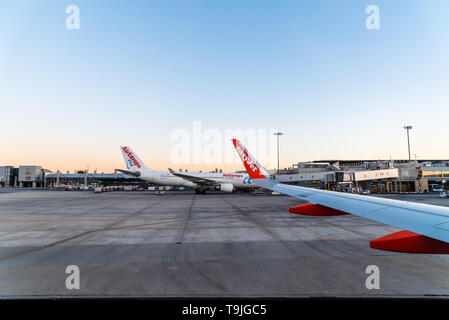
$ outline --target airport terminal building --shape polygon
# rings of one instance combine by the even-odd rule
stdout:
[[[17,168],[10,166],[0,166],[0,187],[21,187],[19,188],[29,187],[33,188],[40,187],[44,187],[45,181],[45,172],[47,171],[40,166],[32,165],[22,165]]]
[[[148,184],[138,178],[121,173],[86,173],[88,172],[80,173],[67,173],[63,174],[58,171],[57,173],[51,173],[46,176],[46,181],[48,186],[67,185],[139,185]]]
[[[437,185],[449,189],[449,160],[422,160],[418,161],[398,160],[323,160],[319,161],[307,162],[302,162],[295,164],[290,168],[279,171],[274,177],[281,182],[290,184],[308,186],[341,191],[358,192],[364,190],[368,190],[372,193],[425,192],[430,192],[435,191]]]

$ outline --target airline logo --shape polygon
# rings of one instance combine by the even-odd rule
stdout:
[[[255,172],[259,169],[257,167],[251,158],[246,154],[245,150],[243,150],[239,145],[235,148],[238,153],[240,157],[245,164],[245,167],[247,167],[254,172]]]
[[[246,150],[242,147],[240,143],[237,139],[233,139],[233,142],[236,150],[244,164],[245,168],[249,175],[251,179],[257,179],[262,178],[262,179],[266,178],[264,174],[260,172],[260,170],[258,166],[248,154]]]
[[[243,178],[242,184],[252,184],[253,182],[253,181],[249,176],[245,176],[241,174],[223,174],[224,179],[225,178],[232,179],[239,178]]]
[[[141,168],[141,164],[138,161],[134,156],[132,152],[126,147],[123,147],[122,149],[123,151],[127,156],[129,158],[127,162],[126,163],[128,169],[129,169],[134,166],[137,166],[137,168]]]
[[[249,177],[245,177],[243,180],[243,184],[253,184],[253,180]]]

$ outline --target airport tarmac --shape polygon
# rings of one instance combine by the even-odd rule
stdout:
[[[186,192],[169,192],[164,195],[156,195],[152,192],[112,192],[96,194],[89,192],[30,191],[0,193],[0,298],[32,297],[265,297],[315,297],[320,296],[355,297],[396,297],[449,296],[449,256],[408,254],[376,250],[369,247],[368,241],[399,230],[392,227],[351,215],[332,217],[308,217],[289,213],[287,208],[300,204],[300,200],[285,196],[256,196],[245,194],[197,194]],[[439,199],[438,194],[389,195],[390,198],[449,206],[449,199]],[[80,271],[80,289],[67,290],[65,283],[68,276],[65,272],[68,265],[77,265]],[[365,272],[368,265],[377,265],[380,271],[380,289],[366,289],[365,282],[368,276]]]

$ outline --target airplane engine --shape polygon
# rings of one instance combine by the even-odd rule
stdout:
[[[220,191],[227,192],[233,192],[234,186],[233,188],[233,184],[229,183],[223,183],[221,184],[220,185]]]

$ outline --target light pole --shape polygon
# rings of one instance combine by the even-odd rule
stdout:
[[[284,134],[281,132],[276,132],[272,134],[276,136],[277,136],[277,174],[279,171],[279,137]]]
[[[409,163],[411,163],[410,145],[409,132],[411,128],[412,130],[412,126],[404,126],[403,128],[407,130],[407,137],[408,147]]]

